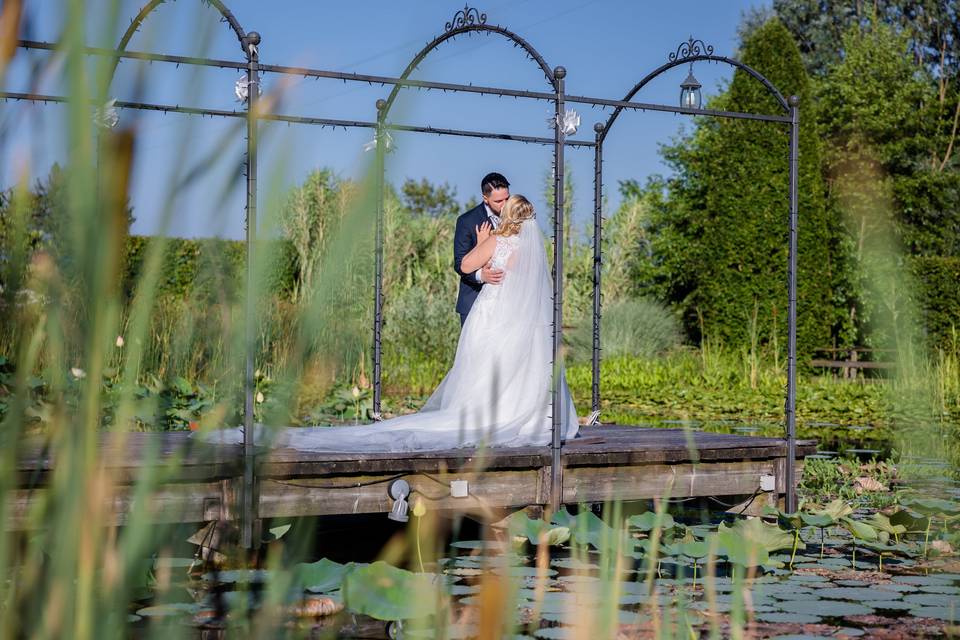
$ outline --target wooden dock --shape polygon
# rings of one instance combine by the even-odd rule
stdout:
[[[256,470],[257,516],[265,518],[389,512],[393,503],[386,490],[392,479],[403,478],[434,509],[449,509],[491,516],[508,509],[550,504],[551,452],[546,448],[462,449],[408,453],[312,453],[288,449],[258,450]],[[782,439],[627,426],[582,427],[581,436],[563,446],[563,502],[569,504],[648,499],[658,497],[754,497],[764,493],[762,502],[772,502],[785,493],[786,445]],[[185,432],[129,433],[120,444],[115,434],[104,434],[99,457],[112,475],[114,490],[106,499],[113,524],[123,524],[133,508],[135,483],[148,475],[158,479],[150,494],[149,514],[157,522],[204,522],[237,517],[243,470],[242,446],[203,444]],[[30,507],[43,498],[55,461],[38,446],[18,460],[18,484],[6,524],[7,529],[28,528]],[[814,441],[799,441],[797,448],[797,478],[805,456],[816,451]],[[468,497],[451,498],[449,481],[467,480]]]

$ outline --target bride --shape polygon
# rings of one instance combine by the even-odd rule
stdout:
[[[469,273],[488,264],[505,272],[502,284],[483,287],[462,328],[453,366],[419,412],[364,426],[287,428],[278,432],[275,445],[310,451],[345,452],[386,452],[430,450],[469,447],[545,446],[552,441],[552,288],[547,265],[543,236],[537,226],[532,204],[521,195],[513,195],[504,206],[496,231],[487,222],[477,229],[477,244],[463,259],[461,270]],[[577,414],[561,366],[556,369],[560,379],[561,438],[574,438],[578,430]],[[216,441],[240,440],[243,435],[237,430],[213,436]]]

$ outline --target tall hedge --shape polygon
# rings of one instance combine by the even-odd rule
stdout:
[[[957,349],[960,341],[960,257],[912,257],[907,261],[915,286],[914,294],[917,310],[926,333],[927,345],[932,348],[939,347]]]
[[[664,151],[677,173],[668,186],[668,200],[651,229],[653,283],[661,294],[677,307],[692,339],[713,338],[732,346],[771,342],[775,333],[781,349],[786,343],[789,183],[789,128],[785,125],[748,120],[716,118],[698,120],[695,132]],[[796,95],[800,98],[799,235],[798,343],[802,353],[828,344],[844,324],[843,301],[836,298],[848,271],[840,223],[828,215],[821,174],[820,147],[815,131],[816,106],[812,100],[809,81],[793,38],[779,22],[773,19],[751,33],[742,46],[740,60],[766,76],[785,96]],[[734,111],[775,114],[784,113],[765,87],[747,74],[738,70],[727,90],[709,106]]]

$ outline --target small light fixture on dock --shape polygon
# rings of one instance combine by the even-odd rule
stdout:
[[[388,516],[389,519],[399,522],[409,522],[409,515],[408,517],[409,506],[407,499],[411,490],[408,482],[401,478],[395,480],[388,485],[388,494],[395,501]]]

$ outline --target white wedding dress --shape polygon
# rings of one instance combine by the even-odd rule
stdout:
[[[542,235],[534,219],[522,223],[519,235],[497,238],[492,265],[505,271],[502,284],[483,286],[462,328],[453,366],[419,412],[361,426],[324,426],[281,429],[270,434],[274,445],[308,451],[339,452],[399,452],[474,447],[547,446],[552,440],[552,290]],[[568,441],[578,433],[578,419],[562,366],[557,370],[560,380],[561,437]],[[230,429],[213,433],[210,439],[216,442],[242,442],[242,430]]]

